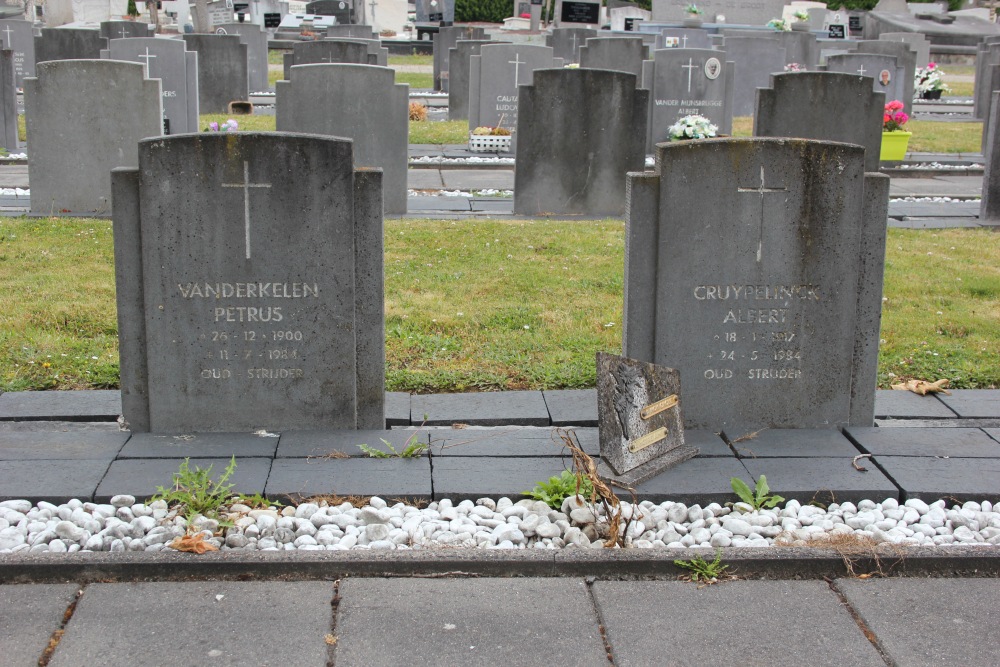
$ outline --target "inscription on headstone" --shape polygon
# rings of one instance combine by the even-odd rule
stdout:
[[[34,76],[35,59],[33,30],[30,22],[18,20],[0,20],[0,38],[3,48],[12,50],[16,84],[19,88],[23,87],[23,78]]]

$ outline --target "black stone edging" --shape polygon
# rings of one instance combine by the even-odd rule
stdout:
[[[198,556],[184,553],[143,553],[37,554],[32,556],[0,555],[0,584],[75,582],[118,582],[212,580],[327,580],[349,577],[592,577],[604,579],[673,578],[686,572],[674,564],[674,560],[713,556],[710,549],[607,550],[569,549],[558,551],[490,551],[454,548],[393,553],[351,552],[218,552]],[[880,551],[878,561],[870,556],[851,558],[852,574],[874,573],[887,576],[1000,577],[1000,549],[990,546],[912,548]],[[776,548],[721,548],[723,562],[735,577],[747,579],[813,579],[850,576],[844,559],[833,550],[780,547]]]

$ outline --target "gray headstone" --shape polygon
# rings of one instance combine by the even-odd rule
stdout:
[[[354,171],[351,142],[342,139],[275,133],[203,133],[140,142],[138,169],[115,170],[114,230],[123,412],[133,432],[251,432],[262,427],[271,431],[328,428],[384,428],[384,352],[381,187],[378,171]]]
[[[327,28],[327,38],[349,38],[378,39],[378,34],[372,27],[367,25],[348,24],[346,25],[335,25]]]
[[[469,126],[471,130],[479,126],[502,126],[512,130],[517,126],[518,108],[518,86],[531,84],[533,71],[542,68],[561,67],[561,59],[554,58],[552,49],[548,47],[525,45],[501,44],[489,44],[481,47],[479,55],[470,56],[470,69]]]
[[[150,28],[148,24],[136,21],[122,21],[115,20],[111,21],[105,21],[100,23],[100,33],[103,38],[110,40],[115,39],[142,38],[153,37],[155,34]]]
[[[613,70],[627,72],[641,77],[642,69],[642,62],[646,57],[647,49],[641,38],[624,37],[626,38],[617,38],[588,39],[585,45],[580,52],[580,66],[584,68]]]
[[[367,47],[368,59],[368,64],[380,66],[384,67],[388,66],[388,48],[382,47],[379,39],[352,38],[344,37],[342,38],[335,38],[336,40],[362,43]],[[331,38],[325,41],[333,41]]]
[[[0,54],[0,123],[2,147],[11,153],[18,152],[17,103],[17,96],[14,57],[13,52],[8,49],[1,49]]]
[[[904,103],[904,109],[908,114],[912,114],[912,102],[914,95],[915,85],[914,81],[917,62],[917,53],[909,44],[902,42],[895,42],[876,40],[858,40],[856,52],[861,53],[876,53],[884,55],[896,56],[897,64],[904,69],[903,78],[904,88],[903,97],[898,99]]]
[[[815,69],[819,61],[819,44],[816,36],[808,32],[795,30],[791,31],[757,30],[739,29],[724,29],[722,33],[726,39],[740,37],[761,38],[765,37],[773,40],[781,47],[785,49],[785,64],[795,63],[808,69]]]
[[[883,32],[878,36],[878,40],[896,42],[905,42],[917,53],[917,67],[924,67],[931,61],[930,50],[930,40],[923,34],[911,32]]]
[[[709,34],[706,30],[698,28],[662,28],[656,38],[655,45],[655,49],[671,48],[698,49],[707,49],[711,48],[711,43],[709,39]]]
[[[827,72],[778,73],[771,76],[771,87],[758,90],[757,106],[754,116],[754,136],[767,137],[791,137],[858,144],[865,147],[865,171],[878,172],[882,132],[883,113],[886,97],[884,93],[874,92],[869,78],[850,74]]]
[[[247,46],[248,78],[249,92],[265,92],[269,90],[268,75],[268,34],[262,27],[252,23],[227,23],[214,28],[214,34],[221,34],[236,35],[240,37],[240,42]]]
[[[87,213],[108,213],[111,208],[111,170],[117,167],[136,166],[138,157],[137,146],[140,139],[160,136],[162,129],[162,108],[159,80],[144,78],[145,67],[137,63],[103,60],[75,60],[37,63],[35,76],[25,79],[24,91],[27,138],[31,148],[28,162],[31,179],[32,212],[47,215],[60,212]]]
[[[651,90],[647,151],[652,153],[655,143],[669,140],[669,127],[683,117],[694,114],[706,117],[719,128],[719,134],[731,134],[733,113],[732,106],[734,83],[734,64],[727,61],[726,52],[701,49],[662,49],[654,52],[654,60],[644,63],[643,87]]]
[[[455,0],[415,0],[416,23],[427,23],[451,25],[455,19]]]
[[[469,100],[470,58],[474,55],[479,55],[482,45],[492,43],[488,40],[459,40],[454,48],[450,49],[449,64],[449,101],[448,105],[449,115],[449,120],[469,120]]]
[[[974,89],[973,95],[974,103],[973,114],[975,118],[985,120],[989,118],[992,91],[1000,88],[1000,43],[984,43],[979,45],[976,55]]]
[[[555,28],[546,38],[546,45],[552,48],[554,57],[563,59],[564,63],[578,63],[580,51],[588,39],[598,37],[598,31],[590,28],[580,28],[568,27],[566,28]]]
[[[0,41],[2,41],[2,48],[12,50],[15,69],[16,84],[18,88],[23,87],[23,81],[25,77],[34,76],[35,56],[33,27],[29,21],[9,20],[0,20]]]
[[[864,174],[864,149],[853,145],[789,139],[715,139],[657,145],[657,172],[630,175],[626,227],[624,355],[678,369],[684,384],[683,408],[686,428],[711,428],[733,438],[761,428],[831,428],[847,424],[871,426],[873,419],[877,353],[889,178],[878,174]]]
[[[168,121],[169,135],[200,131],[198,92],[198,53],[186,50],[186,43],[180,40],[150,38],[110,39],[107,57],[113,60],[139,62],[147,65],[147,78],[161,79],[161,89],[165,117]]]
[[[637,76],[618,71],[559,68],[536,70],[533,84],[521,85],[516,135],[518,140],[515,162],[514,208],[515,214],[532,216],[544,213],[596,216],[619,216],[625,207],[625,176],[628,171],[643,171],[645,158],[645,129],[649,92],[637,87]]]
[[[450,92],[449,80],[450,76],[450,50],[457,45],[458,40],[489,40],[483,28],[468,26],[447,26],[440,28],[436,34],[432,35],[433,43],[433,64],[434,90]]]
[[[980,212],[980,222],[994,224],[1000,223],[1000,165],[1000,150],[997,146],[1000,136],[1000,91],[993,91],[990,117],[984,127],[984,131],[986,147],[984,154],[985,164]]]
[[[864,53],[848,53],[828,56],[825,69],[830,72],[846,73],[870,78],[874,92],[884,92],[886,101],[897,100],[902,101],[906,93],[905,71],[894,56]]]
[[[351,0],[315,0],[317,1],[307,3],[305,9],[305,13],[309,14],[325,16],[335,16],[338,24],[347,24],[354,23],[354,12]]]
[[[368,47],[365,42],[343,39],[296,43],[291,54],[286,53],[284,57],[284,80],[289,80],[291,73],[290,68],[297,65],[318,64],[360,64],[365,65],[374,64],[372,55],[368,52]]]
[[[407,203],[407,169],[409,85],[395,83],[393,69],[364,65],[305,65],[292,67],[291,80],[278,82],[276,100],[276,126],[278,131],[306,133],[351,138],[354,142],[354,159],[356,168],[378,168],[383,170],[384,210],[390,214],[405,214]]]
[[[713,23],[718,15],[723,15],[727,24],[765,26],[769,20],[781,16],[786,0],[761,0],[753,2],[735,3],[728,0],[701,0],[695,3],[704,13],[701,18],[706,22]],[[652,5],[653,21],[680,22],[688,17],[686,7],[692,3],[687,0],[653,0]]]
[[[100,51],[107,48],[107,41],[98,30],[92,29],[62,28],[42,28],[40,35],[35,37],[35,62],[39,63],[48,61],[78,59],[100,59]]]
[[[786,61],[784,49],[776,44],[775,40],[764,37],[726,37],[724,43],[726,59],[734,63],[733,116],[748,116],[753,114],[757,89],[765,87],[769,84],[770,74],[783,72]]]
[[[226,113],[230,101],[244,101],[249,98],[247,46],[242,43],[239,36],[230,35],[184,34],[188,50],[198,52],[199,109],[202,114]]]

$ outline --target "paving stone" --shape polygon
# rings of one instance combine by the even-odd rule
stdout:
[[[865,499],[899,498],[899,490],[869,459],[860,459],[857,463],[868,471],[855,470],[852,457],[831,458],[763,458],[742,460],[751,475],[747,484],[765,474],[773,493],[780,495],[787,499],[795,499],[804,504],[813,500],[823,503],[852,501],[856,502]]]
[[[494,170],[450,169],[441,171],[441,176],[445,189],[451,190],[455,189],[472,190],[495,189],[514,189],[514,171],[510,169]]]
[[[0,649],[3,655],[3,663],[9,667],[23,667],[38,664],[53,632],[59,629],[66,611],[79,589],[78,584],[33,584],[0,586]]]
[[[504,427],[482,428],[473,427],[466,429],[435,429],[430,431],[432,456],[436,458],[443,457],[568,457],[570,451],[565,448],[558,429],[553,427]],[[598,429],[577,427],[566,430],[575,434],[576,440],[587,454],[596,458],[600,453]]]
[[[688,504],[697,503],[704,505],[713,502],[736,501],[729,481],[733,476],[746,479],[748,473],[742,462],[734,457],[724,458],[705,458],[697,457],[682,463],[635,487],[635,491],[640,499],[647,500],[658,503],[670,500]]]
[[[966,418],[1000,418],[1000,389],[980,390],[960,390],[951,390],[951,395],[939,395],[939,399],[961,417]]]
[[[734,452],[720,435],[709,430],[702,430],[690,429],[684,431],[685,444],[691,446],[696,447],[699,451],[697,456],[702,458],[711,457],[735,457]]]
[[[279,441],[276,456],[280,458],[299,458],[316,457],[323,458],[338,453],[353,457],[369,457],[358,446],[362,444],[390,453],[383,440],[388,441],[397,452],[402,452],[410,442],[429,443],[428,431],[408,428],[391,430],[347,430],[293,431],[283,433]]]
[[[500,425],[549,426],[549,414],[541,391],[511,391],[507,392],[484,392],[472,393],[415,395],[411,397],[411,420],[413,424],[446,425],[457,423],[486,426]]]
[[[145,458],[172,458],[177,459],[187,457],[210,458],[228,458],[235,456],[242,458],[266,457],[270,459],[274,456],[278,441],[276,434],[262,436],[249,433],[221,433],[167,434],[137,433],[132,435],[119,454],[119,459]]]
[[[546,390],[542,392],[550,417],[553,426],[565,426],[569,425],[584,426],[597,426],[598,418],[596,389],[582,389],[580,390]]]
[[[1000,652],[1000,634],[993,632],[980,632],[984,619],[996,617],[996,602],[1000,597],[1000,579],[976,579],[887,577],[863,580],[853,579],[837,579],[835,584],[878,639],[880,645],[887,655],[889,664],[912,666],[953,665],[990,667],[997,664],[997,656]]]
[[[872,428],[850,427],[845,430],[849,436],[863,451],[878,456],[934,456],[960,458],[1000,458],[1000,443],[992,439],[982,429],[964,428],[914,428],[896,429],[888,427]]]
[[[158,487],[169,487],[184,459],[158,459],[137,459],[117,460],[112,464],[95,492],[95,502],[108,502],[113,495],[128,494],[140,498],[147,498],[157,493]],[[251,494],[263,492],[271,464],[269,459],[237,458],[237,468],[228,481],[234,484],[233,492]],[[230,462],[230,458],[191,458],[189,462],[190,469],[212,467],[212,478],[218,480]]]
[[[852,442],[837,429],[769,429],[760,431],[753,437],[733,443],[740,457],[749,459],[758,458],[783,457],[852,457],[860,453]]]
[[[402,498],[429,498],[431,494],[431,473],[429,457],[424,456],[414,459],[393,458],[389,459],[365,458],[331,459],[277,459],[273,462],[265,493],[270,498],[281,498],[308,497],[317,495],[366,496],[378,495],[387,499]]]
[[[506,197],[499,197],[495,198],[473,198],[471,201],[471,207],[472,211],[484,212],[507,213],[513,214],[513,199]]]
[[[504,579],[348,579],[342,580],[336,628],[339,638],[332,661],[339,667],[414,665],[512,665],[547,667],[554,665],[608,665],[596,617],[584,583],[577,579],[539,578]],[[392,609],[392,622],[386,622],[386,609]]]
[[[996,502],[1000,499],[1000,459],[970,458],[950,458],[899,456],[876,456],[875,460],[902,491],[901,499],[917,498],[930,502],[943,498],[961,501],[980,501],[986,499]]]
[[[432,470],[434,495],[435,499],[448,498],[453,500],[474,499],[486,496],[497,498],[506,496],[516,501],[523,498],[522,493],[531,489],[539,482],[561,474],[563,470],[572,468],[571,458],[543,457],[501,458],[479,457],[434,457]]]
[[[437,169],[408,169],[407,174],[407,187],[411,189],[442,189],[444,184],[441,175],[441,171]]]
[[[115,423],[29,421],[25,422],[0,422],[0,460],[79,459],[96,459],[110,462],[118,453],[129,436],[128,432],[122,432]]]
[[[880,656],[824,581],[740,581],[713,586],[703,586],[677,581],[596,581],[593,591],[616,665],[652,665],[661,664],[710,666],[714,665],[765,664],[773,667],[885,665]],[[782,638],[778,647],[763,627],[780,627]]]
[[[877,390],[875,401],[875,418],[895,418],[899,419],[914,418],[940,418],[955,417],[955,413],[933,395],[922,396],[909,391],[893,390]]]
[[[410,424],[410,397],[409,393],[403,392],[386,392],[385,405],[386,427],[399,426],[405,426]]]
[[[57,503],[76,498],[86,501],[92,499],[96,489],[109,468],[110,460],[34,460],[0,461],[0,500],[17,499],[26,499],[36,502],[40,500]]]
[[[979,202],[899,202],[890,202],[888,212],[889,216],[895,218],[907,217],[930,218],[967,217],[977,217],[979,210]],[[918,180],[925,179],[893,179],[892,188],[900,187],[903,182],[908,186],[913,184]],[[914,188],[907,188],[907,194],[914,194]],[[890,196],[903,196],[893,191]],[[923,186],[918,185],[917,191]]]
[[[985,428],[984,431],[991,437],[998,442],[1000,442],[1000,428]]]
[[[463,197],[423,196],[408,196],[408,212],[421,211],[454,211],[467,212],[471,210],[469,198]]]
[[[0,395],[0,420],[32,419],[78,421],[116,421],[121,413],[120,391],[116,390],[86,390],[84,391],[60,391],[10,392]]]
[[[893,228],[908,229],[935,229],[958,228],[972,228],[981,226],[977,217],[929,217],[925,218],[905,217],[900,220],[890,219],[888,226]]]
[[[87,587],[50,663],[51,667],[89,664],[146,666],[176,663],[224,665],[248,664],[326,665],[328,648],[323,639],[332,624],[331,602],[334,593],[332,583],[324,581],[294,582],[242,582],[213,581],[92,584]],[[182,637],[205,639],[178,644]],[[136,619],[155,619],[155,622],[130,622]],[[123,631],[122,623],[128,619],[128,632]]]

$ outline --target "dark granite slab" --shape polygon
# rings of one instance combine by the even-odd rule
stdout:
[[[140,498],[147,498],[157,493],[158,487],[169,487],[173,482],[173,476],[178,470],[184,459],[130,459],[114,461],[94,494],[95,502],[106,502],[113,496],[119,494],[128,494]],[[250,458],[246,459],[237,458],[237,468],[228,482],[234,483],[233,492],[251,494],[263,492],[271,464],[271,460]],[[192,470],[198,467],[204,469],[211,465],[213,479],[217,480],[224,471],[231,460],[222,458],[206,459],[196,459],[192,458],[188,464]]]
[[[3,662],[8,665],[37,665],[46,648],[53,633],[63,625],[66,613],[81,587],[75,583],[59,584],[28,584],[0,586],[0,616],[5,620],[0,626],[0,644],[3,648]]]
[[[918,418],[941,418],[956,417],[955,413],[933,395],[922,396],[909,391],[893,390],[880,390],[876,392],[875,405],[875,418],[893,418],[897,419]]]
[[[867,468],[864,472],[854,469],[853,457],[815,458],[760,458],[742,460],[750,473],[750,478],[745,480],[753,489],[753,483],[761,474],[765,475],[772,492],[788,499],[795,499],[804,504],[814,500],[824,504],[849,501],[857,502],[863,499],[881,500],[887,498],[899,498],[899,489],[868,459],[859,460],[858,465]]]
[[[129,436],[127,432],[120,431],[116,423],[66,422],[31,421],[27,422],[0,422],[0,460],[81,459],[104,460],[109,463],[118,453]]]
[[[870,428],[848,427],[845,432],[863,451],[879,456],[934,456],[960,458],[972,457],[979,458],[1000,458],[1000,443],[991,438],[981,429],[956,428],[951,429],[933,428],[911,428],[897,429],[889,427]]]
[[[485,426],[502,425],[549,426],[549,414],[541,391],[513,391],[509,392],[493,392],[417,395],[411,396],[411,421],[415,424],[422,424],[426,415],[426,425],[450,425],[456,423]]]
[[[890,478],[902,489],[902,499],[917,498],[930,502],[942,498],[957,502],[989,500],[994,503],[1000,501],[1000,459],[878,456],[876,460]]]
[[[275,459],[264,494],[271,498],[306,498],[317,495],[358,496],[368,496],[377,495],[390,501],[396,498],[430,498],[432,489],[429,457],[424,456],[416,459],[382,459],[364,458],[336,459]]]
[[[557,426],[573,425],[580,426],[597,426],[598,418],[596,389],[583,389],[579,390],[546,390],[542,392],[545,403],[549,412],[552,425]]]
[[[369,458],[367,454],[360,449],[359,445],[364,444],[387,453],[392,453],[382,440],[388,441],[397,452],[402,452],[412,442],[428,443],[428,431],[408,428],[392,430],[346,430],[296,431],[283,433],[278,443],[276,457],[281,458],[307,458],[311,457],[324,458],[338,457],[342,458],[341,453],[353,457]]]
[[[563,430],[555,427],[518,427],[476,428],[464,429],[436,429],[430,431],[432,456],[436,458],[450,457],[572,457],[558,433]],[[598,430],[594,428],[572,428],[565,431],[575,433],[576,440],[586,453],[593,457],[600,456]]]
[[[531,489],[539,482],[561,474],[563,470],[572,468],[572,461],[553,457],[507,458],[464,457],[434,457],[433,465],[434,498],[465,499],[475,499],[486,496],[496,498],[506,496],[516,501],[522,498],[522,493]]]
[[[703,505],[713,502],[723,503],[738,500],[731,488],[730,479],[734,476],[747,479],[747,471],[742,462],[734,457],[724,458],[702,458],[698,457],[689,460],[638,485],[635,490],[639,499],[658,503],[670,500],[689,504],[698,503]],[[629,493],[618,491],[619,497],[626,498]]]
[[[698,457],[702,458],[719,457],[735,457],[735,454],[720,434],[707,430],[699,430],[691,429],[684,432],[685,444],[693,447],[699,449]]]
[[[986,390],[964,390],[959,389],[951,391],[951,395],[939,395],[939,399],[961,417],[966,418],[1000,418],[1000,389]]]
[[[102,460],[34,460],[0,461],[0,500],[19,499],[26,499],[35,503],[41,500],[56,503],[60,503],[72,498],[88,501],[93,499],[95,491],[108,469],[110,461]]]
[[[834,429],[770,429],[759,431],[755,436],[733,443],[740,458],[783,457],[852,457],[860,453],[851,441],[839,431]]]
[[[405,426],[410,424],[410,394],[403,392],[386,392],[385,399],[385,414],[387,427],[398,426]]]
[[[209,458],[229,458],[233,456],[248,458],[273,457],[279,440],[274,434],[263,436],[247,433],[156,434],[148,433],[138,433],[132,435],[119,454],[119,459],[145,458],[182,458],[186,457]]]
[[[120,392],[116,390],[87,390],[83,391],[60,391],[10,392],[0,395],[0,420],[55,420],[78,421],[116,421],[121,414],[121,405]]]

